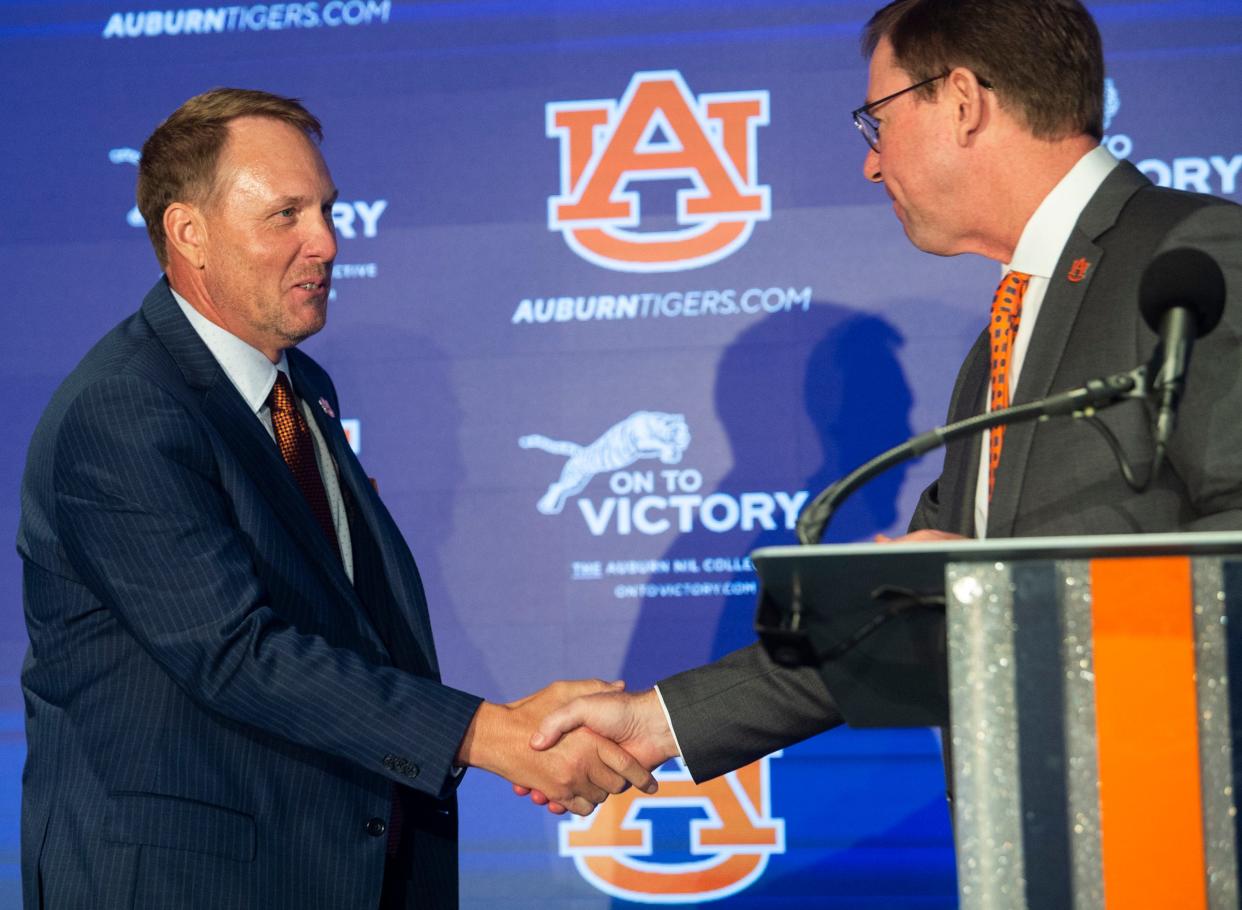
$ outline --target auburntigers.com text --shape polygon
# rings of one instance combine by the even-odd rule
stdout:
[[[814,293],[809,285],[800,289],[773,287],[765,288],[676,291],[662,293],[650,292],[628,294],[526,298],[519,301],[511,317],[512,324],[535,324],[664,318],[772,314],[780,312],[809,311]]]

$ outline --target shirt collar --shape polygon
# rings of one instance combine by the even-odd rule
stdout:
[[[1050,278],[1065,246],[1084,208],[1118,162],[1104,146],[1098,146],[1083,156],[1046,196],[1027,223],[1016,247],[1012,261],[1004,266],[1003,271],[1015,270],[1039,277]]]
[[[257,414],[265,407],[276,378],[277,369],[289,376],[286,354],[282,351],[278,364],[273,364],[264,354],[241,339],[208,319],[173,289],[172,294],[189,322],[253,412]]]

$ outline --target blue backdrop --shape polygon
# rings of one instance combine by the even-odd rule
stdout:
[[[333,374],[362,459],[408,538],[426,582],[447,682],[497,700],[517,698],[559,676],[624,677],[635,688],[751,641],[755,582],[745,555],[757,545],[792,541],[792,519],[805,496],[871,455],[942,418],[955,368],[980,327],[998,268],[978,258],[938,260],[909,247],[882,191],[862,180],[863,143],[848,120],[867,83],[856,37],[873,4],[840,0],[532,0],[422,3],[361,0],[206,7],[0,1],[0,175],[6,216],[0,238],[6,332],[0,335],[0,374],[10,426],[0,437],[0,527],[15,533],[25,444],[51,391],[96,338],[135,308],[159,272],[132,203],[137,149],[156,123],[187,97],[217,84],[255,87],[300,97],[325,123],[324,151],[342,194],[334,215],[341,240],[328,329],[305,345]],[[797,746],[705,791],[690,789],[670,766],[661,798],[621,801],[588,823],[560,821],[510,796],[504,783],[477,772],[463,785],[462,894],[465,907],[604,907],[638,900],[740,907],[954,907],[955,882],[938,747],[930,731],[839,731]],[[1109,75],[1107,144],[1158,182],[1238,199],[1242,166],[1242,1],[1137,2],[1090,2],[1104,33]],[[18,674],[24,649],[19,559],[0,555],[0,906],[17,906],[19,772],[25,751]],[[882,478],[852,503],[829,532],[838,541],[899,529],[938,465],[933,458]]]

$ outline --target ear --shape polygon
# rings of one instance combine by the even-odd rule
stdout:
[[[205,221],[200,210],[192,204],[180,202],[174,202],[165,209],[163,219],[169,258],[176,254],[196,269],[202,269],[206,262],[206,245],[207,237]]]
[[[954,125],[955,138],[959,146],[966,146],[972,143],[981,129],[987,125],[992,101],[991,93],[981,85],[976,75],[967,68],[957,67],[946,78],[946,90],[951,106]]]

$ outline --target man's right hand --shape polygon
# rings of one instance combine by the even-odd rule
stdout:
[[[633,694],[612,689],[580,696],[544,717],[530,743],[533,749],[545,750],[555,748],[564,737],[577,735],[587,728],[615,743],[648,769],[653,769],[680,753],[655,689]],[[515,792],[521,796],[529,795],[536,804],[548,806],[549,810],[557,814],[573,809],[539,788],[514,785]]]
[[[556,742],[547,742],[542,751],[532,750],[530,742],[540,721],[574,699],[594,693],[616,692],[621,684],[609,684],[596,679],[554,683],[528,697],[506,705],[483,702],[470,725],[458,750],[457,763],[483,768],[511,781],[514,786],[548,795],[547,800],[577,814],[587,815],[611,793],[619,793],[632,784],[645,792],[655,792],[656,782],[643,764],[621,746],[587,729],[567,729],[565,737],[558,733]]]

